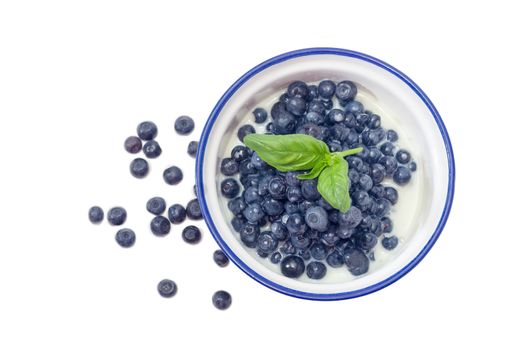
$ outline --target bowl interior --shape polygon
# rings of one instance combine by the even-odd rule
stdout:
[[[208,128],[201,141],[201,180],[199,186],[203,209],[208,215],[207,222],[222,248],[247,273],[264,284],[289,294],[300,292],[314,295],[346,293],[363,290],[390,278],[411,263],[422,251],[436,231],[446,206],[450,172],[445,142],[435,118],[423,100],[404,80],[384,68],[362,58],[333,54],[311,54],[287,59],[269,66],[250,76],[245,76],[245,81],[223,98],[210,118]],[[326,281],[316,281],[305,279],[290,279],[280,274],[277,267],[265,262],[255,254],[254,250],[243,246],[230,224],[232,216],[227,208],[225,200],[221,197],[219,185],[223,177],[219,171],[221,159],[228,155],[234,144],[238,143],[236,133],[240,126],[251,122],[250,111],[295,80],[316,82],[323,79],[350,80],[358,83],[359,93],[357,99],[363,102],[365,107],[382,116],[388,116],[388,124],[401,134],[400,140],[405,140],[418,166],[406,198],[402,198],[403,194],[400,190],[400,204],[395,206],[394,226],[399,221],[404,232],[404,243],[393,252],[384,256],[385,264],[372,264],[368,274],[355,278],[342,267],[339,275]]]

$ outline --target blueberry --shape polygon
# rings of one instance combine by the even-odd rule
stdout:
[[[198,227],[197,227],[193,225],[188,225],[190,226],[185,227],[182,232],[182,239],[187,243],[192,244],[196,244],[200,242],[201,238],[201,233]]]
[[[148,163],[145,159],[141,158],[135,158],[130,164],[130,171],[133,176],[137,178],[142,178],[146,177],[149,172],[149,167]]]
[[[240,238],[243,243],[248,247],[251,248],[255,248],[257,244],[257,239],[259,235],[260,231],[259,225],[247,223],[240,229]]]
[[[276,264],[280,262],[282,258],[282,254],[279,252],[274,252],[270,257],[270,261],[274,264]]]
[[[396,159],[392,156],[384,156],[379,159],[379,163],[384,166],[385,170],[387,176],[392,176],[394,173],[397,167],[397,163]]]
[[[351,128],[353,130],[355,130],[358,125],[356,116],[352,113],[345,112],[345,119],[343,122],[343,126],[344,124],[347,128]],[[356,139],[354,142],[358,142]]]
[[[238,197],[238,198],[233,199],[228,202],[228,207],[231,212],[235,215],[243,214],[242,213],[242,212],[246,207],[246,203],[242,197]]]
[[[232,301],[232,297],[231,296],[228,292],[221,290],[216,292],[215,292],[212,297],[212,302],[215,307],[220,310],[224,310],[228,309],[231,305]]]
[[[375,234],[371,232],[366,232],[359,234],[357,238],[357,243],[358,247],[365,251],[368,251],[374,248],[377,243],[377,238]]]
[[[260,204],[256,203],[251,203],[253,204],[249,204],[243,212],[244,217],[250,222],[252,223],[256,223],[261,219],[263,218],[265,214]]]
[[[284,102],[277,102],[273,105],[271,109],[270,114],[273,120],[274,119],[278,117],[281,113],[286,112],[286,101]]]
[[[382,182],[386,175],[386,171],[384,166],[380,164],[376,163],[371,165],[370,176],[374,184],[378,184]]]
[[[143,151],[146,157],[149,158],[157,158],[162,152],[162,150],[160,146],[157,141],[153,140],[149,140],[151,141],[148,141],[144,144]]]
[[[396,154],[396,159],[399,163],[403,164],[407,164],[411,160],[411,156],[409,152],[403,149],[400,149]]]
[[[305,219],[306,223],[309,227],[313,229],[322,232],[327,230],[328,224],[328,215],[325,209],[319,206],[314,206],[306,210]]]
[[[371,130],[366,130],[361,134],[362,140],[365,145],[370,146],[376,145],[382,141],[384,139],[385,135],[384,130],[380,129],[377,129],[373,130],[369,129]]]
[[[104,212],[101,207],[96,206],[94,206],[90,208],[88,212],[88,216],[91,223],[96,224],[100,223],[103,221],[104,217]]]
[[[160,197],[154,197],[150,199],[149,199],[146,205],[147,211],[155,215],[160,215],[165,211],[166,207],[166,203],[164,199]]]
[[[240,187],[238,183],[235,179],[231,178],[224,179],[221,183],[220,187],[222,195],[227,198],[234,198],[238,195],[240,191]]]
[[[382,217],[386,215],[390,212],[391,203],[386,199],[384,198],[382,198],[377,201],[378,204],[375,215]]]
[[[329,141],[331,141],[336,140],[341,142],[347,138],[350,132],[350,130],[346,127],[343,125],[338,124],[331,126],[328,130]]]
[[[398,140],[398,135],[396,131],[392,130],[388,130],[386,134],[387,140],[391,142],[394,142]]]
[[[385,187],[385,193],[384,197],[388,200],[389,200],[391,204],[396,204],[398,200],[398,193],[396,189],[392,187]]]
[[[258,194],[258,188],[254,186],[250,186],[243,192],[243,196],[242,196],[246,204],[257,203],[255,202],[260,202],[262,201],[262,197]]]
[[[187,135],[191,133],[194,129],[195,124],[194,123],[193,119],[187,116],[181,116],[176,119],[174,127],[176,132],[181,135]]]
[[[138,135],[140,139],[147,141],[154,139],[157,135],[158,132],[157,127],[154,123],[149,121],[145,121],[145,122],[140,123],[137,128],[137,135]]]
[[[406,167],[402,166],[399,166],[395,171],[393,175],[393,181],[399,185],[403,185],[407,184],[410,180],[411,178],[411,174],[410,170]]]
[[[232,149],[231,154],[231,158],[237,162],[238,163],[250,157],[250,150],[245,146],[241,145],[237,145]]]
[[[388,217],[383,217],[381,220],[381,232],[384,233],[391,233],[393,229],[393,224],[392,220]]]
[[[125,222],[127,217],[127,213],[125,209],[121,207],[113,207],[108,211],[107,218],[108,222],[112,225],[121,225]]]
[[[239,166],[239,171],[242,177],[242,175],[256,174],[257,172],[257,168],[256,170],[251,160],[252,159],[246,159],[241,162]]]
[[[237,135],[240,141],[243,142],[244,138],[246,135],[255,133],[255,130],[253,126],[249,124],[248,124],[241,126],[238,130]]]
[[[321,128],[313,123],[307,123],[300,126],[296,129],[296,133],[298,134],[302,134],[314,137],[315,138],[321,140],[323,137]]]
[[[393,156],[395,147],[394,144],[388,141],[386,142],[384,142],[380,147],[380,151],[386,156]]]
[[[304,114],[306,110],[306,106],[307,108],[306,102],[303,98],[294,96],[290,98],[286,104],[286,108],[288,112],[289,112],[296,116],[300,116]]]
[[[397,236],[392,236],[388,237],[384,237],[381,242],[383,247],[388,250],[392,250],[396,248],[398,244],[398,240]]]
[[[239,164],[234,159],[230,158],[223,158],[221,162],[220,170],[223,175],[227,176],[231,176],[239,172]]]
[[[175,185],[181,182],[183,178],[183,173],[181,169],[179,167],[175,166],[171,166],[164,170],[163,174],[163,178],[165,182],[169,185]]]
[[[310,248],[310,252],[313,259],[320,260],[324,260],[326,257],[328,252],[327,251],[324,245],[320,243],[314,243]]]
[[[216,264],[220,267],[224,267],[228,265],[229,261],[228,257],[226,255],[222,250],[218,249],[213,254],[213,259]]]
[[[186,207],[186,213],[188,218],[194,220],[202,219],[202,214],[201,210],[200,205],[197,199],[193,199],[188,202],[188,203]]]
[[[283,178],[279,176],[274,176],[269,182],[268,186],[268,190],[271,197],[278,200],[281,200],[286,198],[286,184]]]
[[[167,235],[170,231],[171,230],[171,226],[170,221],[166,218],[162,216],[156,216],[151,220],[150,224],[150,228],[153,234],[157,236],[163,236]]]
[[[241,217],[235,216],[231,221],[232,228],[237,232],[240,232],[246,223],[246,219],[245,221],[244,217]]]
[[[339,213],[339,211],[337,210],[333,210],[328,213],[328,219],[330,222],[331,223],[338,223]]]
[[[296,254],[300,257],[305,261],[307,261],[311,259],[311,256],[310,252],[308,248],[303,248],[305,249],[298,249],[296,250]]]
[[[175,224],[182,223],[186,218],[186,210],[182,205],[178,204],[175,204],[168,208],[168,218],[171,223]]]
[[[282,202],[274,199],[272,198],[265,198],[262,202],[262,208],[266,214],[273,216],[278,215],[279,215],[284,211],[284,207]]]
[[[311,261],[306,267],[306,273],[309,278],[319,280],[317,279],[322,279],[326,274],[327,270],[326,266],[321,262],[317,261]]]
[[[302,192],[300,187],[296,187],[294,186],[292,187],[288,187],[287,189],[287,193],[286,193],[288,201],[293,203],[298,202],[301,200],[302,200]]]
[[[284,258],[281,262],[281,271],[284,276],[292,278],[298,278],[303,274],[305,269],[305,265],[303,259],[295,255],[291,255]]]
[[[268,114],[266,110],[262,108],[258,107],[259,108],[255,108],[252,113],[254,117],[254,121],[259,124],[263,123],[267,120]]]
[[[313,201],[317,200],[322,197],[321,196],[317,188],[317,181],[318,180],[315,179],[311,180],[307,180],[303,181],[301,185],[301,189],[303,196],[306,200]]]
[[[344,121],[345,119],[345,115],[343,111],[339,109],[332,109],[328,114],[327,116],[328,120],[332,123],[340,123]]]
[[[266,232],[264,232],[260,234],[257,240],[257,247],[258,251],[260,251],[264,253],[269,254],[273,252],[277,249],[278,241],[273,238],[275,237],[272,236],[270,231]]]
[[[190,141],[187,148],[187,152],[191,157],[195,158],[198,150],[198,145],[199,145],[198,141]]]
[[[133,246],[135,242],[136,238],[134,231],[130,229],[124,228],[125,229],[120,229],[116,234],[115,238],[118,244],[122,247],[127,248]]]
[[[366,210],[370,204],[371,201],[369,196],[367,192],[360,190],[355,190],[351,195],[351,197],[354,201],[356,207],[362,210]]]
[[[349,169],[354,169],[358,171],[362,168],[363,164],[363,160],[356,156],[350,156],[346,158],[349,165]]]
[[[177,286],[175,282],[166,278],[158,283],[157,289],[159,293],[162,297],[169,298],[173,297],[177,292]]]
[[[306,225],[303,216],[300,214],[296,213],[290,215],[286,223],[286,225],[288,232],[293,233],[301,234],[305,232],[306,230]]]
[[[319,83],[318,89],[318,93],[321,98],[327,99],[331,99],[333,96],[335,92],[336,88],[336,86],[334,82],[330,80],[324,80]]]
[[[410,171],[415,172],[417,169],[417,164],[413,161],[409,163],[408,167]]]
[[[288,91],[288,95],[292,97],[299,97],[303,99],[306,99],[309,94],[309,92],[307,84],[301,81],[295,81],[290,84],[289,85],[287,91]]]
[[[338,99],[342,102],[347,102],[351,100],[356,96],[357,92],[357,88],[355,84],[353,82],[349,81],[342,81],[337,84],[335,91],[335,94]]]
[[[339,239],[346,240],[350,238],[354,235],[357,230],[356,228],[348,227],[350,226],[341,225],[337,228],[336,233]]]
[[[286,227],[283,223],[279,221],[276,221],[271,224],[270,228],[273,235],[277,240],[281,241],[285,240],[288,236],[288,232]]]
[[[375,184],[369,192],[370,195],[377,199],[383,198],[385,195],[385,187],[379,184]]]
[[[286,241],[280,246],[279,251],[285,255],[291,255],[295,254],[297,249],[292,245],[291,241]]]
[[[287,172],[285,175],[285,181],[286,185],[291,187],[296,186],[300,186],[301,182],[297,177],[298,173],[299,172]]]
[[[139,152],[142,148],[142,142],[139,137],[133,136],[129,136],[131,137],[126,138],[124,145],[125,150],[130,153],[134,154]]]
[[[367,272],[369,267],[369,261],[367,257],[361,250],[357,249],[349,249],[343,254],[344,261],[349,270],[352,275],[357,276],[361,275]]]
[[[324,117],[322,114],[314,111],[310,111],[306,114],[305,119],[307,123],[311,123],[317,125],[319,125],[323,123],[325,118]]]
[[[362,220],[362,215],[361,210],[354,206],[351,206],[348,211],[344,213],[340,212],[339,215],[339,225],[344,226],[351,228],[354,228],[358,226]]]
[[[318,100],[313,100],[315,101],[311,101],[308,106],[308,112],[315,113],[316,113],[323,116],[325,115],[325,108],[322,102]]]
[[[366,160],[369,164],[373,164],[377,163],[381,156],[382,156],[382,152],[376,147],[370,147],[369,150]]]
[[[381,125],[381,117],[375,114],[372,114],[367,124],[370,129],[378,129]]]
[[[345,112],[351,113],[354,114],[362,113],[364,109],[363,105],[361,102],[357,101],[354,100],[347,103],[344,108],[345,108]]]
[[[330,226],[327,231],[322,233],[321,236],[321,242],[325,245],[329,247],[331,247],[335,245],[340,239],[336,233],[334,229],[335,229],[335,226]]]
[[[369,175],[364,174],[360,176],[359,183],[358,183],[360,188],[364,191],[368,191],[367,192],[373,187],[373,183],[374,183],[372,179]]]
[[[308,96],[306,97],[306,101],[311,101],[317,98],[318,96],[318,87],[315,85],[308,85]]]
[[[311,242],[310,238],[306,235],[299,233],[291,233],[290,236],[290,241],[293,246],[297,249],[307,249],[309,246]]]
[[[251,163],[254,165],[255,169],[261,170],[266,168],[268,167],[267,163],[262,160],[255,151],[252,155],[251,159]]]
[[[327,264],[332,267],[336,268],[342,266],[344,263],[343,255],[337,251],[334,251],[328,255],[326,259]]]
[[[290,134],[294,131],[296,126],[296,122],[295,117],[290,113],[286,111],[279,113],[276,117],[273,122],[273,127],[275,134],[282,134],[280,135]]]
[[[357,125],[355,126],[360,126],[364,128],[367,125],[370,118],[370,115],[366,113],[359,113],[355,115],[355,121]]]
[[[315,203],[310,201],[305,200],[305,201],[300,202],[298,206],[299,210],[300,213],[305,214],[306,214],[306,211],[311,207],[315,206]]]

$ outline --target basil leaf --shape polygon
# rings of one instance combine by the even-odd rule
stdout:
[[[332,158],[332,164],[328,166],[320,173],[317,187],[320,194],[330,205],[342,212],[348,211],[350,207],[350,200],[349,189],[350,185],[348,175],[348,162],[341,157],[337,156]]]
[[[298,179],[303,180],[313,179],[319,176],[320,173],[326,168],[327,164],[325,161],[319,161],[310,172],[305,174],[301,174],[297,176]]]
[[[277,135],[250,134],[245,137],[243,141],[246,145],[257,153],[259,157],[267,163],[280,171],[285,171],[308,170],[314,168],[317,163],[324,161],[326,155],[330,154],[328,147],[325,143],[311,136],[301,134]]]

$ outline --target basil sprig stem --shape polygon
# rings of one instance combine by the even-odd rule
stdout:
[[[297,177],[302,180],[319,178],[317,188],[322,197],[333,207],[344,213],[350,208],[351,202],[349,193],[350,183],[348,176],[348,162],[343,158],[360,152],[364,149],[360,147],[339,152],[330,152],[328,146],[323,142],[311,136],[302,134],[278,135],[249,134],[243,139],[246,145],[258,154],[261,159],[278,170],[285,172],[311,170]]]

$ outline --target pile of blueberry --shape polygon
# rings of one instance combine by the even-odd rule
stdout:
[[[169,234],[173,224],[181,224],[187,218],[193,220],[203,219],[199,203],[196,198],[189,201],[185,207],[180,204],[174,204],[168,208],[165,199],[157,196],[148,200],[146,204],[146,210],[154,216],[150,223],[150,230],[155,236],[162,237]],[[137,136],[129,136],[124,143],[125,150],[133,154],[143,151],[147,159],[157,158],[162,152],[160,145],[154,140],[159,132],[154,122],[146,121],[139,124],[137,128]],[[135,244],[136,238],[135,232],[128,228],[122,228],[115,234],[115,240],[121,247],[130,248]],[[113,207],[108,211],[107,220],[112,226],[122,226],[127,220],[127,211],[122,207]],[[137,178],[144,178],[149,172],[149,164],[144,158],[136,158],[131,162],[130,169],[132,175]],[[168,278],[158,282],[157,288],[158,292],[162,297],[171,298],[177,293],[178,288],[176,283]],[[201,231],[197,226],[189,225],[182,230],[182,238],[185,243],[196,244],[201,241]],[[182,170],[176,166],[171,166],[164,170],[163,179],[169,185],[175,185],[181,182],[183,178]],[[181,135],[188,135],[194,130],[194,122],[190,117],[182,116],[175,121],[175,131]],[[227,309],[231,305],[232,299],[229,293],[221,290],[216,292],[212,297],[212,302],[215,307],[221,310]],[[94,206],[89,209],[88,216],[90,221],[94,224],[100,224],[104,219],[104,210],[98,206]],[[229,261],[226,255],[220,250],[213,252],[213,259],[220,268],[228,265]],[[187,153],[195,159],[198,147],[198,142],[192,141],[188,144]],[[167,209],[167,216],[163,215]],[[145,141],[144,146],[141,141]]]
[[[346,158],[349,166],[350,192],[352,207],[344,213],[338,211],[322,198],[317,189],[317,180],[297,180],[298,172],[280,172],[268,165],[255,153],[243,145],[236,145],[231,152],[231,157],[222,159],[220,171],[227,177],[220,185],[222,195],[229,199],[228,207],[234,216],[230,223],[246,247],[256,249],[258,255],[280,265],[281,271],[286,277],[297,278],[305,272],[310,279],[322,279],[328,270],[326,264],[334,268],[345,265],[355,277],[368,272],[370,260],[374,261],[374,248],[380,239],[384,249],[392,250],[398,245],[398,238],[392,234],[393,224],[389,216],[390,208],[398,201],[398,193],[395,187],[381,185],[385,178],[392,178],[397,185],[407,185],[416,167],[409,152],[397,147],[398,134],[393,130],[385,130],[381,125],[381,117],[365,109],[362,103],[356,100],[357,86],[351,81],[336,82],[325,80],[316,85],[308,85],[301,81],[292,82],[270,110],[271,121],[267,122],[268,112],[262,108],[256,108],[253,113],[255,123],[266,123],[267,134],[307,134],[325,142],[332,152],[361,147],[363,152]],[[248,124],[239,128],[237,135],[241,143],[247,134],[255,133],[254,127]]]

